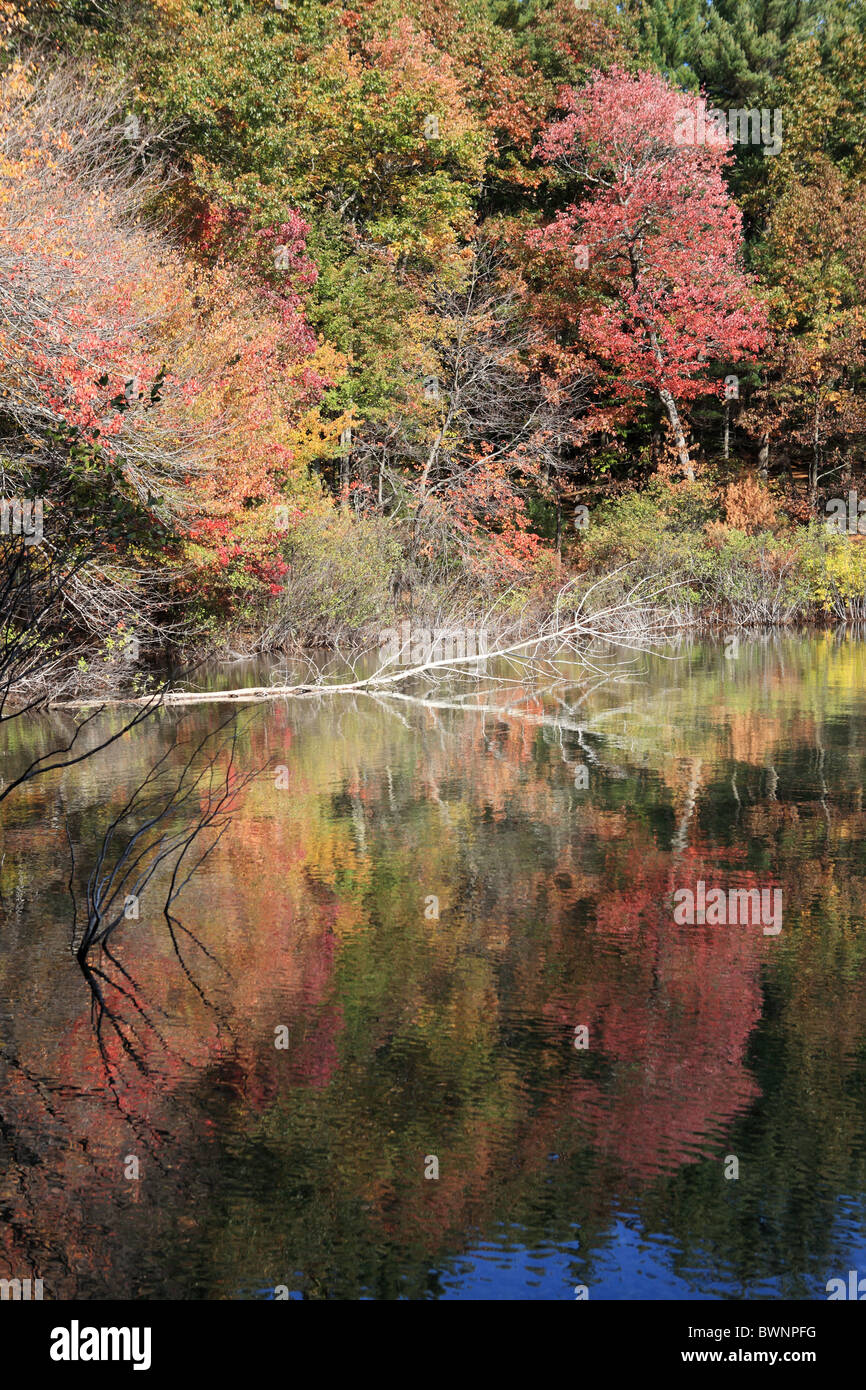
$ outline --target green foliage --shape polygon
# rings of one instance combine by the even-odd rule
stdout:
[[[630,493],[598,509],[598,514],[593,513],[580,551],[581,561],[596,569],[628,561],[652,568],[655,562],[662,566],[666,555],[672,565],[692,557],[695,539],[707,522],[720,517],[720,508],[711,488],[702,482],[687,483],[674,487],[660,480],[653,480],[642,493]]]
[[[821,524],[815,524],[804,533],[801,540],[802,566],[814,602],[822,614],[846,621],[862,621],[866,615],[866,542],[862,537],[836,533]]]
[[[668,580],[678,576],[687,582],[685,597],[693,602],[696,615],[751,624],[833,617],[842,620],[862,620],[866,615],[866,540],[832,532],[824,523],[752,534],[719,523],[721,509],[710,486],[701,482],[674,487],[654,482],[643,493],[632,493],[603,508],[592,521],[580,553],[591,577],[626,563],[628,568],[622,582],[625,587],[640,578]]]
[[[818,0],[693,0],[640,0],[630,7],[638,37],[639,50],[674,81],[692,89],[705,88],[711,101],[723,108],[775,105],[790,46],[825,24],[827,5]]]
[[[640,54],[673,81],[684,87],[697,89],[701,78],[699,58],[706,34],[710,8],[704,0],[643,0],[632,6],[632,11]]]
[[[286,553],[290,563],[285,592],[279,606],[281,621],[293,630],[325,642],[345,631],[356,631],[370,624],[385,628],[394,609],[390,581],[401,560],[401,548],[397,537],[383,518],[357,517],[347,509],[328,522],[304,522],[294,531]]]
[[[706,23],[699,50],[698,73],[717,103],[724,106],[745,107],[775,105],[789,47],[808,32],[813,22],[816,6],[808,0],[714,0],[713,4],[706,7]]]
[[[138,33],[126,59],[135,73],[145,116],[180,127],[189,181],[182,193],[189,209],[214,207],[229,211],[222,230],[246,247],[250,232],[280,223],[288,208],[298,209],[311,222],[310,250],[322,272],[307,306],[310,320],[330,342],[351,355],[352,366],[340,405],[349,396],[361,413],[374,415],[393,399],[411,341],[406,339],[406,317],[423,302],[418,278],[445,268],[469,226],[491,140],[468,105],[453,64],[412,22],[386,11],[365,36],[342,24],[340,8],[296,6],[286,13],[246,4],[175,7],[169,16]]]

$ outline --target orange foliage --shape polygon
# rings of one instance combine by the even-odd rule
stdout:
[[[724,503],[726,520],[729,526],[747,532],[755,532],[771,528],[776,522],[776,508],[772,497],[768,489],[753,477],[745,476],[736,482],[728,485],[724,492]]]
[[[283,570],[276,504],[286,502],[294,513],[325,505],[307,467],[317,452],[328,451],[332,430],[318,416],[318,401],[343,370],[343,359],[317,342],[304,317],[303,293],[315,281],[317,270],[305,253],[306,224],[295,212],[259,238],[261,262],[271,270],[274,244],[284,245],[289,262],[276,287],[225,263],[196,267],[138,219],[138,213],[160,175],[137,171],[123,134],[122,97],[64,79],[38,83],[28,66],[17,65],[0,84],[0,290],[4,305],[0,342],[0,382],[7,412],[25,432],[72,426],[121,466],[127,488],[189,540],[198,596],[230,568],[232,588],[272,589]]]

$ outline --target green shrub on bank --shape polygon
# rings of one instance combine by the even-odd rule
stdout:
[[[721,509],[712,487],[701,480],[672,487],[660,479],[653,479],[641,493],[630,493],[590,512],[589,525],[580,547],[580,563],[595,572],[630,562],[640,571],[653,572],[663,556],[665,568],[691,562],[707,523],[721,518]]]
[[[866,537],[836,533],[823,524],[815,523],[806,530],[799,533],[804,578],[808,583],[813,604],[820,614],[831,616],[843,621],[863,621],[866,617]]]
[[[349,511],[303,521],[293,533],[287,552],[289,567],[283,591],[275,605],[280,626],[310,641],[331,641],[342,633],[356,632],[374,623],[385,627],[394,607],[394,586],[402,565],[401,537],[389,519],[376,516],[359,517]]]
[[[639,580],[677,586],[662,603],[695,605],[701,619],[744,624],[770,624],[829,617],[851,621],[866,620],[866,538],[835,533],[819,521],[807,527],[774,526],[752,533],[725,523],[720,495],[708,481],[673,485],[654,479],[643,492],[630,494],[602,506],[593,515],[579,551],[579,561],[589,580],[627,565],[622,581],[623,591]]]

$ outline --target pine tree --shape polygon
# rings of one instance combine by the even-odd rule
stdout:
[[[851,29],[863,7],[859,0],[633,0],[627,8],[639,44],[639,56],[650,61],[672,81],[689,88],[703,87],[713,103],[723,108],[774,104],[786,57],[791,44],[812,34],[832,43],[834,35]]]
[[[808,0],[716,0],[707,9],[707,22],[696,56],[696,65],[702,82],[716,105],[723,107],[773,106],[778,93],[778,84],[783,72],[785,54],[791,42],[804,35],[817,7]]]
[[[672,82],[685,88],[696,89],[700,79],[697,60],[706,35],[710,5],[708,0],[633,0],[628,9],[637,35],[641,60],[648,60]]]

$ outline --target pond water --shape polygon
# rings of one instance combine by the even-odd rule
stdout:
[[[842,634],[741,639],[736,657],[722,643],[695,641],[656,653],[610,653],[530,688],[515,675],[475,696],[465,681],[411,701],[342,694],[233,709],[221,704],[161,712],[100,754],[19,788],[0,807],[0,1274],[43,1278],[46,1298],[245,1299],[293,1298],[532,1299],[826,1298],[826,1281],[866,1267],[866,817],[866,645]],[[165,918],[166,874],[157,874],[84,971],[74,953],[86,918],[87,885],[115,819],[101,871],[108,875],[146,811],[128,798],[150,773],[155,795],[193,756],[193,769],[208,755],[236,793],[230,821]],[[673,895],[698,886],[782,891],[782,925],[677,923]],[[57,713],[10,731],[0,765],[6,778],[71,724]],[[204,775],[186,806],[166,814],[174,831],[209,804]],[[91,743],[121,718],[113,711],[87,728]],[[215,838],[207,831],[184,863],[189,869]],[[244,684],[251,672],[230,666],[221,685]]]

